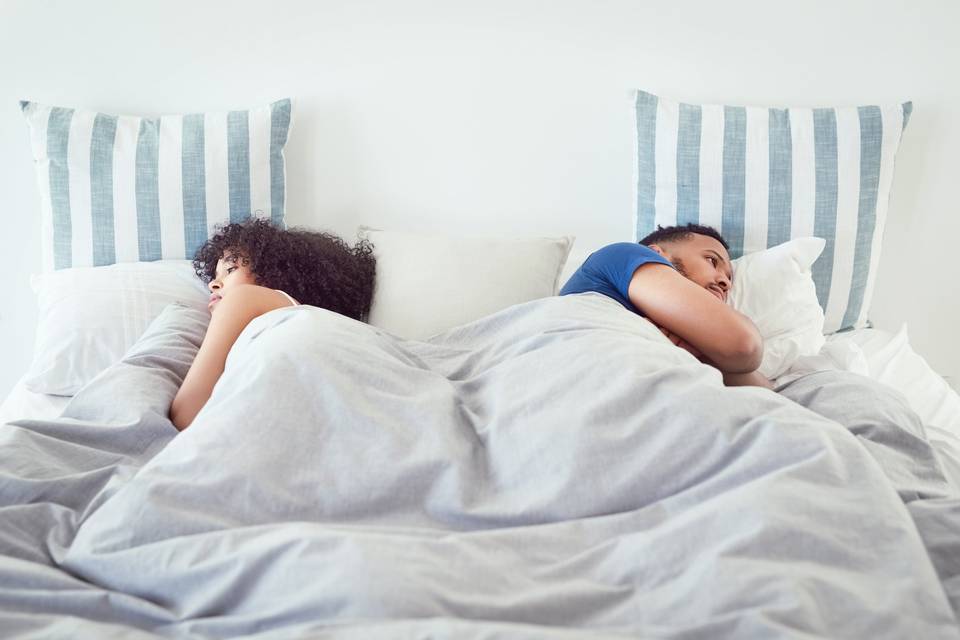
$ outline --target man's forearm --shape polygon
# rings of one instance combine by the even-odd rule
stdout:
[[[764,376],[757,371],[746,373],[736,373],[722,372],[725,385],[730,386],[756,386],[769,389],[773,389],[772,383]]]

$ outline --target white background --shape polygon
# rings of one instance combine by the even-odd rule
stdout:
[[[0,261],[4,286],[0,304],[0,398],[28,367],[37,313],[28,275],[40,268],[39,204],[26,125],[16,102],[22,98],[63,106],[142,115],[251,107],[287,96],[295,98],[293,128],[288,149],[288,224],[328,228],[352,239],[357,224],[452,233],[577,235],[579,248],[630,238],[632,223],[632,89],[640,88],[682,101],[775,106],[832,106],[914,101],[914,111],[899,153],[872,317],[877,326],[893,331],[906,321],[915,348],[956,387],[960,381],[960,286],[960,207],[955,193],[960,177],[960,4],[954,0],[776,2],[768,0],[687,1],[387,1],[159,2],[1,0],[0,5]]]

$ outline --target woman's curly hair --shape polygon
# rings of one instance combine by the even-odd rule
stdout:
[[[365,239],[360,239],[353,248],[336,235],[299,228],[280,229],[264,218],[251,218],[224,226],[197,251],[192,264],[198,276],[207,284],[216,277],[217,264],[226,250],[247,260],[258,285],[284,291],[301,303],[321,307],[364,322],[369,314],[373,295],[376,263],[372,245]]]

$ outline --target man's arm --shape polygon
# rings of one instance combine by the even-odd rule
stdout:
[[[773,390],[773,383],[769,380],[757,370],[749,373],[733,373],[721,371],[725,386],[756,386]],[[666,337],[676,346],[685,350],[702,362],[711,366],[717,368],[715,364],[707,359],[705,356],[691,345],[678,336],[661,327],[659,327]]]
[[[773,390],[773,383],[757,371],[748,373],[734,373],[722,372],[725,386],[756,386]]]
[[[683,276],[670,266],[658,263],[647,263],[636,269],[629,284],[628,295],[632,304],[651,321],[690,344],[724,373],[741,374],[753,372],[759,367],[763,352],[762,338],[751,320],[722,302],[715,296]]]

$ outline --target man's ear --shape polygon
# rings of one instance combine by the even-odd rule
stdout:
[[[656,244],[647,245],[647,246],[661,256],[665,258],[669,258],[665,252],[662,247]]]

